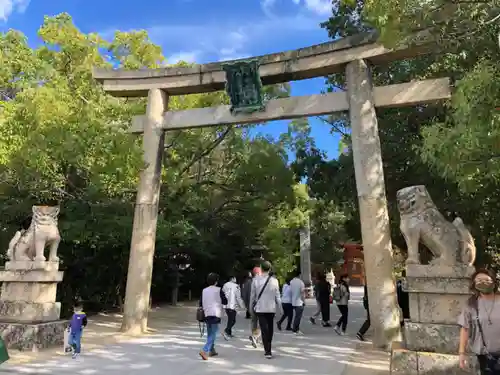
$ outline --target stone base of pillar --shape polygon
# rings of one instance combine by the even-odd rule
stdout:
[[[0,335],[8,348],[10,348],[22,351],[36,351],[56,346],[60,346],[62,350],[64,339],[64,331],[67,327],[69,322],[66,320],[57,320],[59,321],[30,324],[31,323],[18,323],[0,322]]]
[[[418,351],[429,351],[445,354],[456,354],[459,346],[459,337],[460,327],[455,324],[421,323],[406,321],[404,328],[405,348],[409,350]]]
[[[56,302],[57,284],[63,280],[63,272],[59,270],[59,262],[10,261],[6,263],[5,270],[0,270],[0,282],[2,282],[0,297],[0,334],[8,347],[20,350],[30,350],[34,351],[56,345],[63,345],[64,335],[64,330],[68,323],[66,320],[60,320],[61,303]]]
[[[414,351],[405,349],[392,349],[391,355],[390,373],[400,375],[419,375],[436,374],[459,375],[468,375],[478,373],[478,366],[476,356],[470,355],[468,359],[469,369],[463,370],[459,368],[459,356],[457,355],[418,351]]]
[[[457,318],[470,295],[469,288],[469,279],[475,268],[464,265],[454,266],[424,265],[409,265],[406,271],[406,289],[409,293],[410,313],[410,319],[405,321],[404,338],[402,345],[391,350],[391,374],[406,375],[445,373],[450,375],[465,374],[477,369],[477,361],[472,354],[468,362],[471,368],[466,371],[459,369],[459,358],[457,354],[460,328],[457,323]]]

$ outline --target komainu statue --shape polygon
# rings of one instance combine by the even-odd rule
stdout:
[[[57,250],[61,239],[58,227],[58,215],[60,211],[59,206],[33,206],[32,209],[33,216],[29,228],[25,230],[24,229],[17,231],[13,238],[11,239],[7,253],[9,260],[14,261],[45,261],[44,251],[46,246],[49,246],[49,261],[56,262],[60,260],[57,256]]]
[[[400,228],[407,244],[408,252],[407,264],[420,264],[419,247],[420,242],[430,250],[435,257],[430,264],[451,265],[466,264],[471,266],[475,262],[476,250],[473,237],[460,218],[458,217],[452,222],[447,221],[434,204],[425,186],[420,185],[403,188],[397,192],[397,201],[401,219]]]

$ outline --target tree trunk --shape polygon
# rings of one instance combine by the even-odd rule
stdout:
[[[147,119],[144,129],[143,141],[144,163],[140,178],[136,201],[128,271],[125,297],[124,314],[121,331],[130,334],[140,334],[146,332],[149,307],[150,294],[155,246],[156,229],[158,214],[158,205],[161,179],[162,161],[164,152],[165,132],[161,127],[163,115],[167,108],[168,98],[165,92],[159,89],[150,89],[148,96],[148,101],[146,113]]]
[[[173,306],[176,306],[178,302],[179,289],[180,285],[180,273],[178,269],[177,269],[173,271],[175,272],[175,277],[174,286],[172,291],[172,295],[171,302]]]

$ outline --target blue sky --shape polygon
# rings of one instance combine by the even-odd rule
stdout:
[[[165,1],[143,0],[123,0],[119,2],[103,0],[0,0],[0,31],[12,28],[20,30],[27,35],[31,44],[36,45],[37,41],[36,33],[45,15],[55,15],[62,12],[67,12],[72,16],[76,25],[84,32],[98,32],[105,36],[112,36],[115,30],[146,29],[154,42],[162,46],[164,54],[172,64],[180,60],[201,63],[253,56],[303,47],[328,41],[327,32],[319,27],[319,23],[328,19],[331,12],[331,0],[171,0]],[[338,136],[330,134],[330,127],[312,118],[313,135],[319,148],[327,152],[330,158],[338,155]],[[317,79],[294,82],[292,86],[292,95],[306,95],[320,93],[325,87],[323,77]],[[276,136],[287,129],[287,121],[276,121],[258,129],[258,131]]]

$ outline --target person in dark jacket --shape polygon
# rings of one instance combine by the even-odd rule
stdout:
[[[367,289],[366,280],[365,278],[364,292],[363,301],[363,307],[365,308],[366,312],[366,319],[357,334],[357,338],[362,341],[366,341],[365,340],[364,336],[370,327],[371,323],[370,318],[369,308],[368,295]]]
[[[397,282],[397,294],[398,304],[402,311],[402,317],[401,326],[405,325],[404,324],[404,319],[410,319],[409,299],[409,295],[405,288],[405,284],[406,272],[407,271],[403,270],[401,276],[402,276]]]
[[[257,343],[260,341],[261,337],[259,326],[258,318],[253,310],[253,306],[251,306],[251,293],[252,289],[253,279],[261,274],[261,267],[254,267],[251,273],[252,277],[250,285],[247,290],[250,294],[248,297],[248,305],[245,299],[244,302],[249,310],[246,310],[249,312],[251,321],[251,333],[249,337],[250,343],[251,341],[252,346],[257,347]]]
[[[312,324],[316,324],[316,320],[321,314],[321,305],[319,299],[319,294],[318,287],[319,281],[321,278],[320,274],[322,272],[317,273],[314,279],[314,285],[313,290],[316,302],[316,309],[314,313],[309,319],[309,320]]]
[[[250,305],[249,307],[252,281],[252,273],[250,272],[249,271],[244,281],[241,286],[241,295],[244,303],[246,307],[246,319],[250,319],[251,318]]]
[[[330,320],[330,304],[331,288],[331,284],[326,280],[326,276],[322,273],[318,275],[317,290],[318,295],[317,298],[320,307],[322,318],[322,323],[323,327],[331,327]]]

